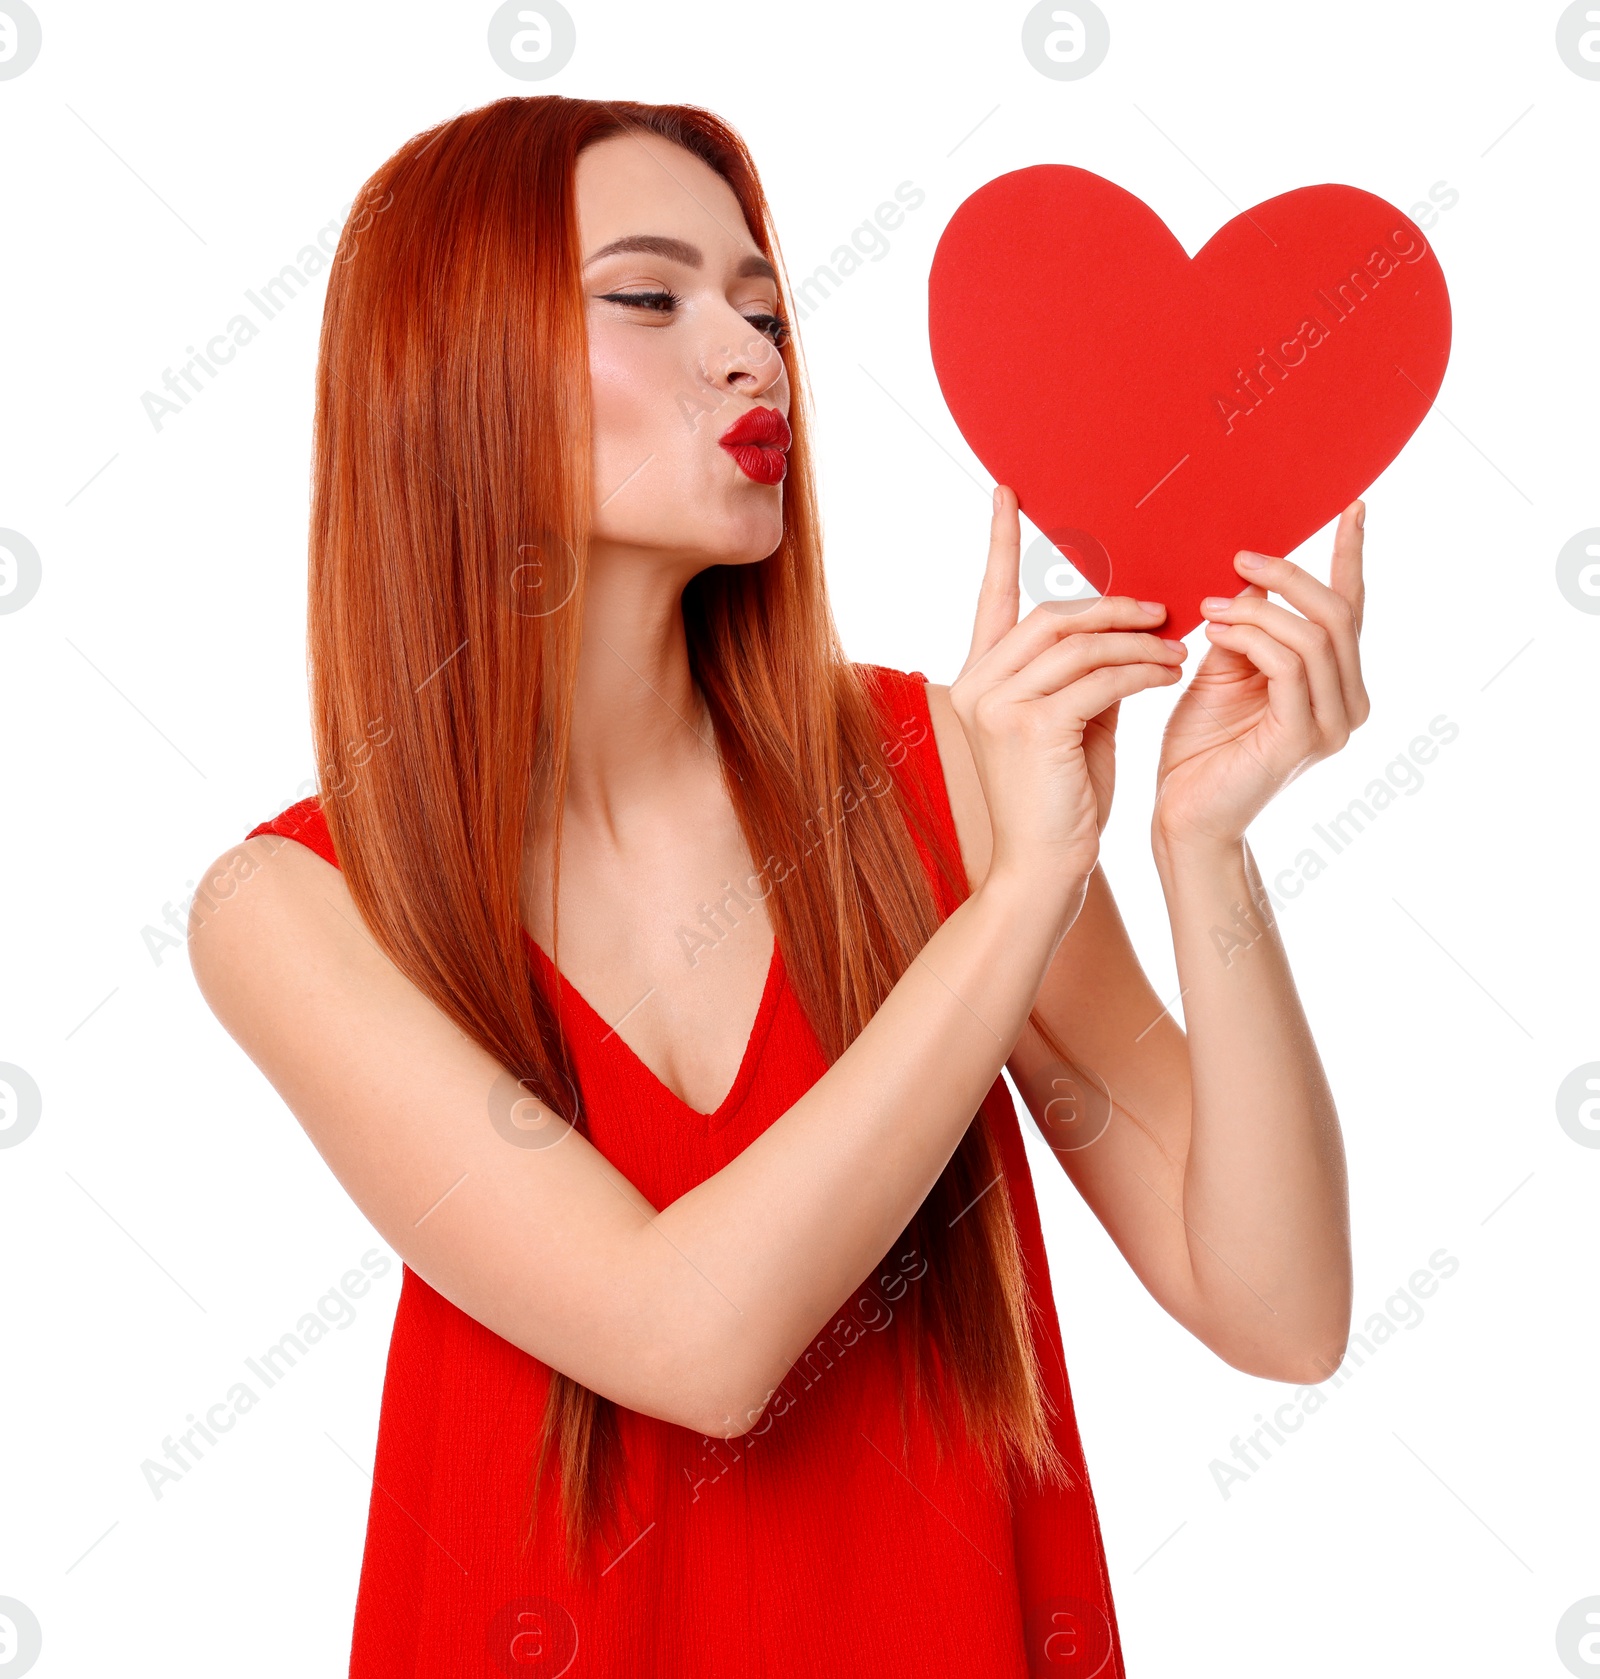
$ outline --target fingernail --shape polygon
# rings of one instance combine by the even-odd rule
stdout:
[[[1161,602],[1141,600],[1137,603],[1146,613],[1159,613],[1165,610]]]
[[[1364,502],[1359,507],[1356,518],[1357,527],[1364,529],[1365,510]]]
[[[1162,638],[1165,645],[1179,651],[1186,651],[1186,644],[1182,641],[1169,638]]]
[[[1238,555],[1238,564],[1247,569],[1259,569],[1267,563],[1265,558],[1257,554],[1245,552]]]
[[[1001,506],[1001,493],[1000,488],[997,484],[993,492],[992,505],[993,511],[998,512]]]
[[[1229,597],[1209,596],[1202,599],[1202,609],[1208,611],[1225,611],[1234,603]]]

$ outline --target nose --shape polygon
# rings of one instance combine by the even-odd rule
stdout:
[[[701,353],[701,369],[706,379],[721,396],[735,393],[750,398],[759,398],[783,380],[786,371],[782,356],[770,338],[739,315],[730,333],[720,329]]]

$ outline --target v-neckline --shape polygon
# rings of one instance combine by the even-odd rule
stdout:
[[[713,1131],[727,1121],[747,1096],[775,1010],[783,973],[782,953],[775,935],[762,993],[733,1083],[718,1104],[710,1113],[694,1108],[664,1082],[559,969],[524,927],[521,932],[528,949],[535,954],[547,974],[557,982],[558,994],[570,995],[581,1016],[595,1029],[597,1046],[614,1039],[626,1059],[676,1108]]]

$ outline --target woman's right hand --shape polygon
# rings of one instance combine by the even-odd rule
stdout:
[[[1017,497],[1008,486],[997,486],[986,574],[980,591],[969,655],[949,694],[969,743],[989,812],[993,841],[990,873],[1020,877],[1037,890],[1055,886],[1075,896],[1094,868],[1114,786],[1115,726],[1121,699],[1142,689],[1172,685],[1180,679],[1186,647],[1156,633],[1167,612],[1126,597],[1108,596],[1083,603],[1041,603],[1019,621],[1020,528]]]

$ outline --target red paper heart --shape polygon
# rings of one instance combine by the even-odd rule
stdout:
[[[929,278],[929,337],[940,389],[962,434],[996,480],[1016,488],[1022,510],[1097,591],[1165,602],[1164,632],[1182,637],[1202,620],[1198,602],[1208,593],[1235,595],[1245,584],[1231,562],[1241,548],[1284,557],[1345,508],[1393,460],[1434,400],[1448,359],[1452,322],[1443,271],[1422,233],[1402,212],[1375,195],[1338,183],[1304,187],[1265,201],[1222,226],[1192,260],[1152,209],[1113,183],[1077,167],[1045,163],[991,180],[959,206],[939,239]]]

